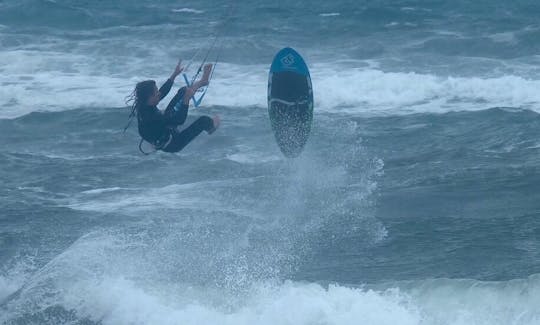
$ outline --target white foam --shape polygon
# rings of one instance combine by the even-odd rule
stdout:
[[[7,52],[0,51],[0,60],[11,63],[2,68],[0,76],[0,118],[10,118],[23,115],[33,111],[59,111],[83,107],[120,107],[125,106],[124,99],[131,91],[138,78],[133,79],[116,76],[98,75],[84,68],[78,68],[86,61],[85,57],[60,53],[38,53],[20,50]]]
[[[116,187],[113,187],[109,188],[101,188],[89,190],[87,190],[80,193],[87,194],[99,194],[113,192],[118,191],[123,189],[124,188]]]
[[[383,25],[388,28],[392,27],[396,27],[400,25],[399,24],[398,22],[390,22],[390,23]]]
[[[58,305],[73,312],[81,319],[85,318],[105,324],[279,324],[323,324],[424,325],[428,324],[449,325],[536,325],[540,320],[540,309],[537,302],[540,298],[540,275],[508,281],[486,282],[473,280],[441,279],[389,283],[370,288],[339,285],[322,286],[315,283],[302,283],[272,279],[251,282],[245,290],[237,291],[209,283],[191,284],[174,272],[179,256],[189,254],[189,250],[176,250],[164,261],[161,254],[171,254],[168,245],[160,246],[159,239],[146,237],[142,234],[130,235],[110,231],[91,233],[83,237],[28,278],[18,295],[9,302],[0,317],[0,322],[25,314],[36,313]],[[187,268],[205,267],[198,265]]]
[[[187,208],[200,205],[202,201],[193,195],[186,196],[181,193],[186,193],[195,188],[195,184],[186,184],[184,185],[172,185],[161,188],[147,189],[138,188],[127,190],[102,191],[98,190],[91,193],[87,191],[83,192],[85,196],[75,199],[75,202],[66,205],[73,209],[85,211],[114,212],[123,211],[129,213],[150,211],[158,208],[167,208],[182,207]],[[88,194],[94,194],[92,198],[88,199]],[[107,194],[102,197],[98,194]]]
[[[310,66],[314,91],[315,107],[316,111],[371,115],[420,113],[425,112],[440,113],[459,110],[479,110],[495,107],[507,106],[527,108],[540,111],[540,80],[511,75],[496,77],[457,77],[415,73],[387,72],[371,68],[340,68],[335,65],[317,63]],[[254,106],[267,107],[267,66],[241,66],[224,64],[217,71],[205,99],[205,105],[221,105],[234,107],[243,106]]]
[[[8,269],[8,263],[0,269],[0,304],[10,295],[14,293],[22,287],[30,275],[35,269],[34,260],[34,256],[18,256],[14,259],[17,261],[14,265],[9,265],[10,267]]]
[[[251,147],[246,145],[238,145],[230,149],[232,152],[226,155],[226,158],[232,161],[237,162],[243,164],[256,164],[265,163],[269,162],[282,160],[284,157],[280,156],[266,152],[257,152],[256,148]]]
[[[221,105],[234,107],[259,106],[265,107],[267,102],[267,98],[268,66],[252,65],[243,66],[228,64],[221,64],[216,69],[212,81],[205,98],[205,105]]]
[[[422,281],[419,286],[410,291],[397,288],[374,290],[335,285],[331,285],[326,288],[314,283],[296,283],[288,281],[280,284],[264,283],[255,283],[245,297],[234,297],[224,291],[220,300],[212,298],[216,293],[199,288],[197,294],[193,290],[172,290],[164,287],[149,289],[123,278],[106,278],[98,282],[80,282],[67,290],[61,304],[67,309],[75,311],[79,317],[83,317],[106,324],[229,324],[233,325],[252,324],[325,324],[420,325],[429,324],[452,325],[503,325],[510,324],[529,325],[538,324],[540,313],[535,303],[539,297],[538,281],[532,281],[532,287],[526,288],[527,280],[522,280],[498,283],[484,283],[476,281],[448,280]],[[237,303],[222,305],[228,299]]]
[[[408,325],[419,324],[420,317],[415,309],[408,306],[407,297],[394,290],[379,292],[335,286],[331,286],[327,289],[315,284],[300,284],[289,282],[277,286],[262,284],[254,285],[251,293],[240,305],[227,307],[213,304],[211,298],[205,301],[200,299],[196,300],[183,296],[182,291],[176,293],[176,298],[165,289],[157,292],[142,289],[131,281],[120,278],[105,280],[97,285],[77,286],[65,297],[63,305],[79,315],[106,324],[131,324],[135,322],[139,324],[227,324],[235,325],[250,324],[354,324],[398,324]]]
[[[495,107],[506,106],[527,108],[540,111],[540,80],[516,75],[504,75],[497,77],[475,77],[441,76],[411,72],[386,72],[364,62],[311,63],[306,56],[311,69],[316,111],[374,115],[385,114],[403,114],[425,112],[439,113],[457,110],[479,110]],[[107,69],[94,59],[78,54],[41,51],[13,50],[0,52],[0,61],[11,63],[0,68],[0,118],[11,118],[35,111],[59,111],[82,107],[125,107],[124,100],[137,82],[146,79],[164,80],[167,76],[148,76],[147,67],[136,58],[132,58],[133,63],[126,62],[121,64],[131,68],[124,75],[107,73]],[[232,107],[266,107],[268,65],[243,65],[219,63],[203,104],[207,106],[218,105]],[[179,77],[175,87],[184,85]],[[160,105],[165,106],[168,98]]]
[[[337,12],[332,12],[330,13],[323,13],[319,14],[319,16],[324,17],[333,17],[340,16],[341,14]]]
[[[1,302],[6,298],[17,290],[22,286],[23,282],[23,280],[19,277],[8,277],[0,276],[0,302]]]
[[[534,275],[526,279],[519,279],[497,282],[485,282],[473,280],[463,280],[441,279],[419,281],[412,284],[412,288],[407,290],[415,304],[420,307],[424,316],[424,324],[431,324],[466,325],[470,324],[483,325],[514,324],[527,325],[540,324],[540,309],[536,303],[540,297],[540,275]]]
[[[256,154],[250,153],[232,153],[234,154],[229,154],[225,157],[232,161],[245,164],[256,164],[269,162],[274,161],[282,160],[282,157],[276,156],[278,155],[268,156],[261,156]]]
[[[226,190],[233,186],[245,185],[255,180],[248,178],[242,179],[219,181],[207,181],[194,183],[180,184],[176,184],[155,188],[122,188],[100,189],[81,192],[82,196],[73,196],[70,201],[66,206],[76,210],[89,211],[135,213],[145,213],[152,211],[166,209],[204,209],[206,212],[227,210],[241,215],[253,216],[256,212],[247,208],[237,207],[219,199],[219,192]]]
[[[518,41],[514,32],[502,32],[504,33],[499,33],[493,34],[489,36],[494,42],[507,43],[512,44],[516,44]]]
[[[200,14],[204,13],[204,11],[190,8],[180,8],[178,9],[172,9],[172,12],[179,13],[189,13]]]
[[[323,95],[316,98],[316,107],[329,111],[353,113],[368,113],[401,114],[421,112],[430,112],[439,113],[455,110],[479,110],[497,106],[505,106],[533,108],[540,103],[540,94],[537,90],[540,86],[540,80],[527,79],[516,76],[506,76],[493,78],[437,77],[439,76],[414,73],[396,73],[370,69],[352,69],[338,73],[335,70],[322,66],[313,70],[314,93]],[[328,90],[325,87],[329,85],[338,85]]]

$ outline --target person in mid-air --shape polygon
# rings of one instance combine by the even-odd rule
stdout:
[[[158,103],[168,94],[172,87],[174,80],[184,70],[179,62],[170,78],[158,89],[154,80],[148,80],[137,83],[134,92],[133,112],[137,115],[138,129],[140,136],[157,150],[161,150],[165,152],[177,152],[181,150],[203,131],[212,134],[218,127],[220,123],[220,119],[217,115],[212,118],[208,116],[201,116],[187,128],[181,131],[176,129],[186,121],[190,101],[195,92],[200,88],[208,85],[210,76],[212,69],[212,64],[206,64],[203,69],[203,74],[200,80],[196,81],[189,87],[185,86],[179,89],[164,111],[160,111],[157,107]]]

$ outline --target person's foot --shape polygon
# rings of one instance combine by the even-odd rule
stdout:
[[[201,88],[203,86],[207,86],[209,83],[209,78],[212,71],[212,68],[213,66],[210,62],[203,67],[203,75],[200,81]]]
[[[212,117],[213,124],[213,128],[209,130],[208,129],[208,134],[211,134],[216,131],[220,124],[220,117],[218,115],[214,115],[216,116]]]

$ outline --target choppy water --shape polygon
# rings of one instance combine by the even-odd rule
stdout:
[[[106,2],[68,1],[0,0],[0,259],[0,324],[530,324],[540,324],[540,202],[540,55],[539,4],[534,1],[305,1],[204,1],[136,3],[118,0]],[[223,125],[213,136],[202,135],[180,153],[144,156],[138,152],[136,127],[122,133],[128,114],[124,101],[136,82],[148,78],[165,81],[179,57],[188,59],[201,47],[208,47],[216,30],[221,30],[222,56],[203,106],[189,115],[221,114]],[[303,54],[311,69],[316,104],[312,135],[300,159],[284,159],[275,143],[266,112],[266,75],[273,56],[283,46],[292,46]]]

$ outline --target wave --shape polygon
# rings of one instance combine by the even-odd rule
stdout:
[[[130,278],[119,276],[104,275],[96,277],[78,276],[79,280],[68,278],[42,278],[23,290],[11,301],[3,306],[4,312],[0,320],[25,322],[30,319],[45,324],[53,322],[60,323],[76,320],[102,324],[232,324],[236,325],[249,324],[359,324],[388,325],[393,324],[416,325],[438,324],[443,325],[504,325],[508,324],[527,325],[539,324],[540,314],[536,301],[540,298],[540,275],[534,275],[527,278],[507,281],[489,282],[465,279],[440,279],[422,280],[406,283],[391,283],[375,286],[351,286],[340,284],[324,284],[288,281],[267,281],[254,283],[241,293],[216,288]],[[87,269],[80,269],[81,274],[87,274]]]
[[[177,298],[172,301],[137,287],[134,283],[121,279],[105,281],[96,287],[87,287],[87,291],[79,292],[65,303],[65,308],[76,310],[80,316],[94,320],[101,320],[105,324],[129,324],[136,320],[144,324],[160,323],[165,324],[322,324],[398,324],[409,325],[434,324],[449,325],[468,324],[472,325],[537,324],[540,319],[540,315],[535,302],[540,296],[540,279],[536,276],[528,279],[489,283],[471,280],[435,280],[419,281],[414,288],[407,290],[394,286],[381,290],[373,290],[336,285],[322,286],[318,284],[286,282],[278,285],[258,284],[253,286],[248,296],[239,305],[226,307],[211,303],[211,299],[179,303]],[[72,298],[89,297],[87,301]],[[98,307],[89,310],[88,305]]]
[[[288,324],[343,324],[362,323],[378,325],[402,324],[419,325],[435,324],[448,325],[498,325],[509,324],[530,325],[539,323],[540,313],[536,302],[540,297],[540,275],[504,281],[480,281],[472,279],[426,279],[357,285],[280,280],[274,270],[283,266],[283,251],[267,251],[261,265],[246,264],[245,256],[234,251],[240,249],[241,238],[228,238],[217,246],[210,245],[204,229],[193,228],[191,233],[178,234],[175,229],[166,230],[171,224],[154,228],[151,223],[145,223],[146,233],[129,230],[132,234],[113,230],[92,232],[80,238],[63,252],[38,269],[30,260],[19,257],[16,266],[0,272],[0,322],[55,324],[72,322],[76,320],[104,324]],[[229,236],[222,228],[222,236]],[[227,243],[232,239],[236,244]]]
[[[470,111],[502,106],[528,108],[540,112],[540,80],[514,75],[505,75],[497,77],[457,77],[428,74],[383,71],[375,68],[355,67],[361,66],[361,62],[348,62],[349,68],[335,64],[314,62],[311,68],[314,89],[315,111],[367,115],[424,113],[442,113],[450,111]],[[167,77],[145,75],[126,76],[116,73],[108,76],[105,71],[94,71],[83,65],[84,57],[78,55],[21,51],[0,52],[0,60],[11,62],[4,70],[0,78],[0,108],[0,118],[13,118],[35,111],[60,111],[83,107],[123,107],[126,96],[130,94],[136,82],[146,79],[156,78],[160,83]],[[251,107],[266,107],[267,65],[243,65],[222,63],[218,67],[204,102],[204,106]],[[59,67],[65,65],[74,67],[66,71]],[[35,72],[30,66],[40,66],[39,72]],[[177,79],[177,87],[183,83]]]

